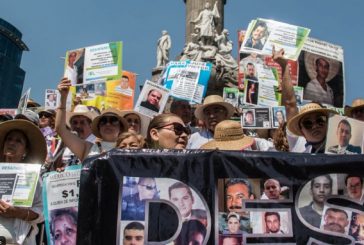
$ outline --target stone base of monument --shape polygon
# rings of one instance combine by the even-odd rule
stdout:
[[[161,66],[163,67],[156,67],[152,69],[152,82],[158,82],[159,79],[163,71],[163,69],[166,67]]]

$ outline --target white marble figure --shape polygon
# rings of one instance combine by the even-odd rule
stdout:
[[[165,30],[162,31],[162,35],[159,39],[157,43],[157,67],[160,67],[164,66],[168,63],[169,59],[169,51],[171,47],[172,44],[171,39],[167,31]]]
[[[191,36],[191,40],[185,47],[183,51],[183,54],[180,60],[186,60],[201,61],[202,52],[201,45],[198,40],[198,34],[194,33],[192,33]]]
[[[229,33],[227,29],[224,29],[220,35],[216,34],[215,39],[216,42],[218,46],[218,50],[216,56],[216,63],[224,67],[225,69],[230,70],[236,70],[238,66],[236,60],[232,57],[231,52],[233,48],[233,44],[231,40],[229,40],[228,35],[229,37]]]
[[[216,31],[215,22],[214,18],[220,18],[220,16],[217,7],[217,2],[215,2],[213,10],[210,10],[210,4],[211,3],[207,2],[205,4],[205,8],[201,11],[196,19],[189,22],[194,23],[195,23],[195,29],[199,30],[200,37],[203,44],[207,44],[209,39],[213,39],[215,35]]]

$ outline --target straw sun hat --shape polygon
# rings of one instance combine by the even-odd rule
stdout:
[[[77,116],[83,116],[87,118],[92,121],[98,114],[94,111],[92,111],[85,105],[78,104],[74,109],[73,112],[67,112],[66,115],[66,122],[69,126],[71,122],[70,121],[72,117]]]
[[[321,112],[322,113],[326,114],[328,117],[330,113],[338,114],[337,113],[337,112],[333,110],[322,107],[320,104],[316,103],[309,103],[303,106],[302,106],[298,114],[296,115],[288,121],[287,126],[288,130],[294,134],[298,136],[303,136],[299,124],[301,119],[305,116],[311,113]]]
[[[356,109],[364,107],[364,99],[358,98],[353,101],[351,106],[346,106],[345,109],[345,115],[349,116],[350,118],[352,115],[352,111]]]
[[[38,163],[43,164],[46,158],[47,152],[46,142],[43,135],[37,126],[36,126],[31,122],[27,120],[19,119],[15,119],[4,122],[0,124],[0,148],[3,152],[5,138],[9,132],[13,130],[17,130],[23,132],[27,138],[29,143],[29,151],[26,157],[26,162],[33,163]]]
[[[149,124],[151,120],[151,118],[144,115],[136,111],[132,110],[122,110],[124,111],[120,111],[121,115],[125,118],[126,115],[133,114],[137,115],[140,119],[141,123],[140,128],[140,134],[144,136],[148,135],[147,134],[147,131]]]
[[[224,120],[217,124],[215,130],[214,135],[214,139],[203,145],[202,145],[200,149],[210,149],[231,150],[242,150],[250,146],[254,143],[254,139],[248,136],[245,136],[242,128],[239,122],[231,120]]]
[[[222,106],[226,109],[228,113],[227,118],[230,118],[234,113],[235,109],[230,103],[224,102],[223,98],[221,96],[217,95],[210,95],[205,98],[203,104],[197,107],[194,113],[195,117],[201,120],[203,120],[204,116],[203,112],[206,107],[213,105],[218,105]]]
[[[100,135],[99,127],[98,127],[100,119],[105,116],[116,116],[119,120],[120,124],[121,122],[122,127],[120,130],[120,132],[124,132],[128,130],[128,124],[126,120],[123,117],[120,110],[113,108],[109,108],[103,111],[102,111],[100,115],[94,118],[94,119],[92,122],[92,131],[95,136],[99,138],[102,138],[101,133]]]

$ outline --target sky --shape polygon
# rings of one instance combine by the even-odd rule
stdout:
[[[169,59],[173,60],[183,49],[185,37],[185,4],[183,0],[66,0],[60,1],[38,0],[27,1],[21,0],[1,0],[0,17],[9,22],[20,30],[23,35],[22,39],[31,51],[23,53],[21,68],[26,71],[25,81],[23,91],[31,88],[31,98],[44,105],[44,89],[55,89],[63,74],[64,61],[62,58],[68,50],[115,41],[123,41],[123,70],[133,71],[138,74],[137,83],[142,85],[146,79],[151,79],[151,73],[156,64],[156,43],[164,29],[168,31],[172,40],[172,46]],[[339,0],[283,0],[267,1],[226,0],[224,26],[229,30],[231,39],[234,43],[234,57],[237,56],[237,30],[246,29],[251,20],[257,18],[272,19],[312,29],[309,36],[325,41],[342,46],[344,50],[344,68],[346,87],[345,103],[350,104],[353,99],[364,96],[364,80],[362,74],[364,66],[364,50],[362,45],[364,41],[362,10],[364,9],[364,0],[358,0],[343,1]]]

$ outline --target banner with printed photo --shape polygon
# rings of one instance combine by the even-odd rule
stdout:
[[[239,64],[238,83],[239,89],[244,89],[244,80],[256,77],[255,78],[259,79],[261,73],[257,70],[266,70],[270,69],[274,72],[277,72],[276,80],[280,81],[279,82],[279,88],[281,87],[282,77],[282,70],[279,64],[273,61],[271,55],[261,55],[254,52],[248,53],[239,53]],[[289,70],[293,86],[298,84],[298,61],[288,60]],[[238,45],[239,50],[244,40],[245,36],[245,31],[238,31]],[[271,68],[276,68],[274,70]]]
[[[93,106],[97,108],[101,111],[110,107],[115,108],[122,110],[130,110],[133,108],[135,85],[136,87],[136,74],[128,71],[123,71],[123,75],[120,79],[94,83],[82,84],[71,86],[70,90],[72,94],[73,101],[73,105],[82,104],[89,106]]]
[[[329,154],[360,154],[364,153],[363,147],[364,141],[364,122],[357,120],[337,115],[333,115],[335,116],[330,117],[328,123],[328,127],[326,143],[325,152]]]
[[[170,91],[166,88],[162,86],[148,80],[144,83],[142,91],[140,92],[139,97],[136,103],[134,110],[140,113],[149,117],[152,117],[158,114],[162,113],[166,105],[169,95]]]
[[[42,193],[43,199],[43,206],[47,239],[49,245],[55,245],[64,243],[65,241],[70,244],[76,244],[77,234],[78,205],[79,201],[79,193],[80,179],[81,165],[75,165],[68,168],[62,172],[50,172],[46,174],[43,180],[43,189]]]
[[[345,155],[335,156],[270,152],[245,152],[188,150],[190,151],[158,150],[126,151],[115,149],[102,157],[85,160],[81,175],[78,228],[78,244],[126,244],[129,237],[136,235],[141,244],[155,243],[166,244],[188,244],[196,240],[202,244],[357,244],[363,241],[361,228],[364,224],[362,216],[364,171],[362,167],[363,156],[357,155]]]
[[[265,108],[261,107],[244,107],[242,110],[241,120],[241,124],[243,128],[249,129],[268,128],[266,129],[271,128],[271,119],[270,108],[268,107]]]
[[[344,52],[342,47],[334,44],[312,38],[308,38],[298,59],[300,72],[298,86],[304,87],[303,99],[306,100],[319,102],[319,103],[331,105],[337,107],[344,107],[345,89],[344,66]]]
[[[64,70],[65,68],[64,76],[71,80],[71,85],[94,83],[101,82],[105,82],[109,80],[117,80],[121,78],[122,68],[122,42],[112,42],[108,43],[67,51],[65,61]]]
[[[173,61],[168,63],[166,68],[164,72],[162,84],[171,91],[170,95],[176,98],[191,101],[189,102],[200,104],[205,96],[206,94],[208,81],[210,77],[212,67],[211,63],[200,62],[187,60],[185,61]]]
[[[246,34],[247,38],[245,38],[241,46],[240,52],[250,53],[251,52],[255,52],[260,54],[271,55],[272,53],[272,47],[275,46],[276,50],[283,48],[285,52],[284,56],[286,59],[297,60],[305,41],[310,33],[310,29],[302,27],[292,25],[272,20],[262,19],[259,18],[251,21],[248,27]]]
[[[14,206],[21,207],[30,207],[32,206],[35,193],[38,182],[41,166],[40,164],[33,164],[11,163],[0,163],[0,199]]]

